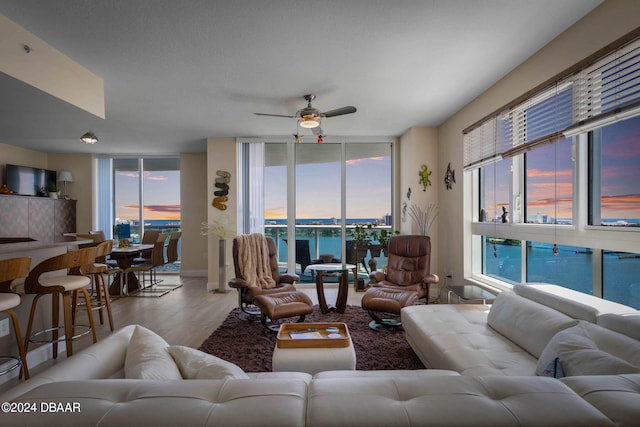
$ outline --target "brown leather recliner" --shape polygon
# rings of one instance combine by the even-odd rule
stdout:
[[[429,286],[439,282],[438,276],[430,272],[430,264],[431,244],[429,236],[413,235],[401,235],[392,237],[389,241],[388,250],[388,261],[386,273],[378,271],[371,273],[370,277],[374,283],[363,295],[361,304],[362,308],[368,312],[373,321],[369,326],[377,330],[381,326],[389,326],[398,327],[402,325],[398,319],[381,319],[377,313],[389,313],[398,316],[403,307],[414,304],[418,299],[425,298],[428,304]]]
[[[254,302],[255,296],[262,295],[277,294],[290,291],[296,291],[294,284],[300,279],[298,275],[294,274],[280,274],[278,265],[276,248],[275,243],[272,238],[266,237],[269,253],[269,263],[271,272],[271,276],[275,282],[275,287],[267,289],[263,289],[258,285],[254,283],[248,283],[243,276],[240,270],[238,259],[238,246],[237,239],[234,237],[232,250],[236,277],[229,280],[228,285],[238,290],[239,304],[242,311],[250,315],[260,315],[260,310],[255,306]]]

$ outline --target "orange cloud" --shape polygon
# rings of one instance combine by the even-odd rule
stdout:
[[[527,178],[547,178],[562,179],[572,179],[573,173],[571,169],[558,170],[557,172],[554,170],[547,170],[531,169],[527,169]]]
[[[144,209],[145,213],[145,219],[150,220],[166,219],[169,220],[180,220],[181,215],[180,205],[145,205]],[[137,213],[139,209],[139,205],[125,205],[118,208],[120,209],[133,210],[133,212],[128,214],[125,212],[119,212],[118,217],[130,219],[137,219]]]

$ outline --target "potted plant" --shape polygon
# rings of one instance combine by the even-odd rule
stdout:
[[[48,193],[50,198],[57,199],[59,194],[59,189],[57,185],[58,184],[53,183],[51,184],[50,184],[48,189],[49,193]]]
[[[355,244],[355,248],[365,248],[369,246],[374,238],[375,231],[374,229],[377,225],[370,223],[368,224],[357,224],[350,234]]]
[[[399,232],[385,229],[382,229],[378,231],[377,230],[373,232],[373,238],[379,242],[381,247],[381,251],[383,251],[385,255],[388,255],[387,250],[389,241],[392,236],[399,234]]]

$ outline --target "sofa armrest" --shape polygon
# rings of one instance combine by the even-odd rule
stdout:
[[[114,332],[106,338],[67,358],[59,361],[52,367],[8,390],[0,398],[2,402],[9,401],[41,385],[56,382],[91,379],[124,378],[124,363],[128,346],[136,325],[128,325]]]

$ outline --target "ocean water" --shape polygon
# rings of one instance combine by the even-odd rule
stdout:
[[[587,248],[559,245],[560,250],[558,256],[553,255],[552,244],[536,242],[529,242],[527,246],[527,281],[552,283],[588,294],[593,294],[593,252]],[[603,294],[606,299],[614,301],[640,309],[640,254],[632,254],[604,251],[603,256]],[[513,244],[505,243],[496,244],[496,256],[493,255],[493,243],[487,243],[485,247],[485,274],[516,283],[521,282],[521,249],[519,243]],[[342,258],[340,229],[315,229],[311,227],[297,229],[297,239],[308,239],[312,260],[316,257],[315,248],[317,236],[319,246],[317,254],[332,254],[336,258]],[[286,229],[280,228],[277,233],[278,260],[284,264],[287,259]],[[275,238],[277,227],[270,227],[266,224],[266,234]]]
[[[527,245],[527,282],[542,282],[555,284],[588,294],[593,294],[593,271],[594,255],[591,250],[587,248],[559,245],[559,252],[557,256],[553,256],[553,244],[533,242]],[[603,294],[604,298],[640,309],[640,255],[608,251],[604,251],[603,256]],[[496,244],[497,256],[494,256],[494,248],[492,243],[487,242],[485,246],[485,273],[489,275],[515,283],[519,283],[521,278],[521,250],[519,245]]]

